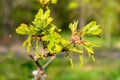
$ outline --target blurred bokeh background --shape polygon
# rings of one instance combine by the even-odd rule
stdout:
[[[79,59],[76,58],[76,56],[73,57],[74,61],[74,68],[72,69],[70,68],[70,64],[68,60],[61,55],[58,55],[56,59],[45,69],[46,74],[48,75],[47,80],[120,80],[120,0],[58,0],[58,3],[55,5],[51,5],[51,15],[54,19],[53,23],[62,29],[61,36],[69,40],[70,36],[70,31],[68,27],[69,23],[74,21],[77,20],[79,21],[79,28],[80,30],[83,26],[91,21],[95,21],[99,24],[101,25],[102,30],[101,39],[93,38],[92,37],[88,38],[89,40],[97,42],[101,44],[100,48],[95,48],[95,55],[96,61],[94,62],[90,59],[85,57],[84,64],[82,69],[79,68]],[[28,54],[22,46],[22,42],[27,38],[16,34],[15,29],[16,28],[21,24],[19,23],[24,23],[28,24],[34,19],[34,15],[36,14],[38,10],[41,6],[37,0],[0,0],[0,80],[28,80],[32,79],[32,71],[36,69],[36,68],[33,62],[29,59]],[[43,64],[47,61],[40,61],[41,64]]]

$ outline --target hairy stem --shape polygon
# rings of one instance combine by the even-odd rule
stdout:
[[[46,76],[44,73],[44,71],[42,67],[39,62],[38,58],[36,56],[30,55],[28,56],[33,60],[37,67],[37,72],[35,76],[34,74],[34,79],[32,80],[45,80]]]
[[[40,65],[39,60],[37,57],[38,56],[29,55],[29,57],[33,60],[37,67],[37,71],[35,72],[38,72],[34,75],[34,79],[32,80],[45,80],[46,76],[46,74],[44,74],[44,70],[55,58],[55,56],[52,56],[48,61],[43,67]]]

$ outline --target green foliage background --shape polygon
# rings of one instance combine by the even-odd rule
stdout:
[[[59,58],[61,57],[57,58],[46,68],[45,72],[48,75],[47,80],[55,80],[53,79],[60,80],[120,80],[120,63],[119,59],[114,60],[110,61],[112,60],[108,58],[100,59],[97,58],[96,62],[94,63],[91,61],[87,59],[85,60],[84,67],[82,69],[78,69],[79,65],[77,64],[80,62],[76,62],[74,68],[72,69],[70,69],[70,65],[68,61],[67,62],[65,58]],[[27,59],[27,61],[25,57],[20,57],[16,58],[13,54],[14,53],[7,53],[8,59],[4,62],[0,63],[0,80],[31,80],[29,79],[33,78],[32,73],[31,75],[32,70],[36,69],[35,66],[31,60]],[[3,58],[7,55],[2,55],[0,58]],[[40,62],[43,63],[44,63],[44,61]]]

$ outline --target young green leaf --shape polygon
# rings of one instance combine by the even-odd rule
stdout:
[[[50,10],[49,9],[44,13],[43,18],[43,19],[47,19],[50,15]]]
[[[56,26],[52,24],[50,30],[49,28],[49,33],[52,34],[54,33],[57,28]]]
[[[100,45],[100,44],[93,42],[87,41],[87,40],[83,43],[87,46],[92,47],[99,47]]]
[[[85,35],[95,35],[93,36],[98,35],[102,32],[101,31],[100,26],[95,23],[97,22],[93,21],[92,22],[88,24],[84,27],[83,28],[82,33],[83,31],[82,35],[84,36]]]
[[[68,49],[74,53],[76,53],[83,54],[83,50],[79,50],[74,47],[70,49]]]
[[[62,46],[61,46],[57,44],[56,44],[54,48],[54,50],[56,54],[61,52],[62,50]]]
[[[24,24],[22,24],[19,26],[18,27],[16,30],[16,32],[19,34],[23,34],[21,35],[25,34],[29,34],[30,32],[26,24],[22,23]]]
[[[35,27],[32,25],[30,25],[30,33],[31,35],[35,35],[36,33]]]
[[[87,46],[83,45],[86,50],[87,50],[88,54],[89,57],[94,54],[94,52],[91,46]]]
[[[52,54],[54,54],[55,53],[54,48],[54,43],[50,42],[52,43],[50,43],[47,45],[48,51]]]
[[[61,38],[61,43],[63,47],[66,47],[68,45],[68,41],[66,40]]]
[[[59,45],[54,43],[54,42],[51,41],[47,46],[48,49],[51,54],[56,54],[61,52],[62,50],[62,46]]]
[[[69,25],[70,30],[71,28],[72,33],[73,33],[77,31],[78,21],[77,21],[72,24],[71,22]]]
[[[44,41],[48,42],[50,37],[48,36],[50,35],[45,35],[41,37],[42,41]]]
[[[43,18],[43,9],[40,8],[38,12],[35,16],[34,22],[39,20]]]
[[[45,27],[49,25],[53,20],[53,19],[54,18],[50,17],[46,19],[45,22],[46,23]]]
[[[40,8],[36,16],[35,17],[34,21],[32,22],[35,26],[37,28],[34,28],[38,31],[39,31],[46,28],[52,21],[53,19],[54,18],[50,17],[50,10],[48,8],[48,10],[44,12],[43,9]]]

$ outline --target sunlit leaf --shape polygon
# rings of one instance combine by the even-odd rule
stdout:
[[[43,9],[40,8],[38,12],[35,16],[34,22],[38,20],[43,19]]]
[[[49,18],[47,18],[45,27],[46,26],[48,26],[53,20],[52,16],[51,18],[50,16]]]
[[[52,42],[50,42],[47,46],[50,53],[53,54],[53,53],[56,54],[61,52],[62,50],[62,46],[59,45]]]
[[[70,30],[71,28],[72,33],[73,33],[77,31],[78,21],[77,21],[72,24],[71,22],[69,25]]]
[[[50,29],[49,30],[50,33],[53,34],[55,32],[56,26],[52,24]]]
[[[53,44],[52,42],[48,44],[47,47],[50,53],[53,54],[54,54],[54,50],[51,48],[54,48],[54,42]]]
[[[97,25],[95,21],[92,21],[92,22],[88,24],[84,27],[83,26],[82,33],[83,31],[82,35],[99,35],[101,32],[100,25]]]
[[[48,10],[44,12],[43,9],[40,8],[36,16],[35,17],[34,21],[32,22],[35,26],[37,28],[34,28],[38,31],[40,31],[40,30],[45,28],[50,24],[53,19],[54,18],[50,17],[50,10],[48,8]]]
[[[43,19],[47,19],[50,15],[50,10],[49,9],[44,13],[43,17],[44,15]]]
[[[68,49],[74,53],[76,53],[83,54],[83,50],[79,50],[74,47],[70,49]]]
[[[87,46],[85,46],[83,47],[87,50],[88,54],[89,57],[94,54],[94,52],[92,48]]]
[[[87,46],[94,47],[99,47],[101,45],[99,44],[94,42],[86,41],[83,43]]]
[[[55,53],[60,53],[62,50],[62,46],[61,46],[57,44],[56,44],[54,49]]]
[[[68,41],[64,39],[61,39],[62,46],[64,47],[68,45]]]
[[[50,39],[49,35],[43,35],[45,36],[41,37],[42,41],[49,41],[49,37]]]
[[[32,25],[30,25],[30,33],[31,35],[35,35],[36,33],[35,27]]]
[[[16,30],[16,32],[19,34],[23,34],[21,35],[25,34],[29,34],[30,31],[29,30],[27,25],[23,23],[24,24],[22,24],[19,26],[18,27]]]

